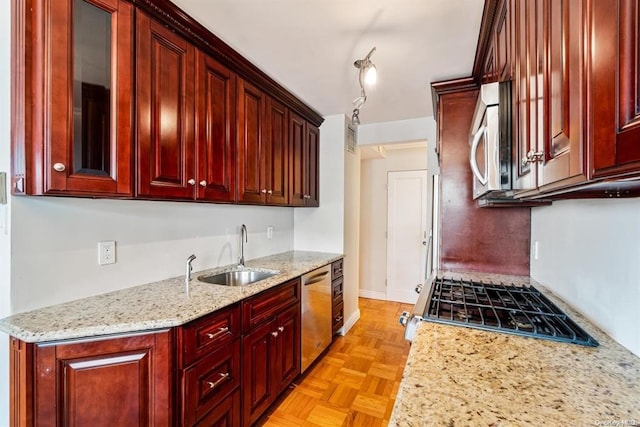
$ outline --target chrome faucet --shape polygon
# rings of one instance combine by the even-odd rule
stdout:
[[[241,248],[241,253],[238,265],[244,267],[245,263],[244,254],[244,243],[249,241],[248,240],[248,233],[245,224],[241,224],[241,243],[240,250]]]
[[[186,262],[185,279],[185,289],[188,295],[189,291],[189,283],[191,280],[192,265],[192,261],[196,259],[196,256],[193,254],[188,257]]]

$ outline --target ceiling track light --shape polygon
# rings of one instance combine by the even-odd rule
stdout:
[[[370,86],[375,85],[377,78],[377,70],[371,59],[371,57],[376,50],[374,46],[369,53],[362,59],[359,59],[354,62],[354,66],[359,69],[358,74],[358,79],[361,91],[361,95],[353,100],[354,108],[351,120],[353,125],[360,125],[359,112],[364,105],[367,99],[365,90],[365,86]]]

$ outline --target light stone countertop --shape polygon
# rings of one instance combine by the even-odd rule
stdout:
[[[232,270],[238,266],[233,265],[192,273],[189,295],[186,294],[184,276],[178,277],[103,294],[14,315],[0,320],[0,330],[26,342],[45,342],[174,327],[184,324],[325,265],[342,258],[342,254],[296,251],[283,253],[247,261],[245,267],[273,270],[280,272],[273,277],[245,286],[227,286],[210,284],[198,281],[196,277]]]
[[[539,283],[531,279],[530,283],[543,293],[599,342],[600,346],[595,348],[449,325],[422,322],[417,328],[389,425],[418,427],[429,426],[598,426],[640,426],[640,359],[608,336]],[[514,283],[528,283],[528,278],[518,277]]]

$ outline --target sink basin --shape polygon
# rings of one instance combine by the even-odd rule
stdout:
[[[198,280],[204,282],[214,284],[230,286],[243,286],[263,280],[278,274],[279,273],[271,271],[249,270],[233,270],[230,271],[212,275],[198,277]]]

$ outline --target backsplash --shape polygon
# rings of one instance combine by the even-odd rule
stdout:
[[[618,342],[640,357],[640,336],[636,326],[640,324],[640,313],[637,309],[637,303],[640,299],[640,211],[640,199],[609,200],[583,200],[554,202],[552,206],[532,209],[531,226],[531,277],[550,289],[597,325]],[[535,259],[534,244],[538,241],[538,259]]]
[[[44,197],[14,197],[12,211],[12,312],[19,312],[184,274],[184,262],[192,252],[198,257],[193,263],[194,271],[235,263],[239,258],[240,224],[246,224],[249,232],[244,258],[250,259],[293,249],[293,208],[288,208],[118,200],[102,200]],[[117,264],[99,266],[97,260],[97,243],[106,240],[116,240]],[[267,226],[274,227],[273,238],[267,239]]]

